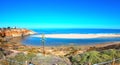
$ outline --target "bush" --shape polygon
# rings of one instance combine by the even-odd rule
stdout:
[[[110,49],[109,50],[105,50],[101,52],[97,51],[93,51],[85,52],[85,53],[73,56],[70,56],[69,59],[72,63],[74,65],[80,65],[89,64],[87,65],[92,64],[99,63],[109,61],[115,59],[120,58],[120,50]]]

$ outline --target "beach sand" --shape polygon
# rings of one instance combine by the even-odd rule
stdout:
[[[120,37],[120,34],[45,34],[45,37],[48,38],[63,38],[74,39],[78,39],[81,38],[79,39],[84,38],[101,38],[110,37],[108,38],[113,37]],[[31,37],[43,37],[40,35],[34,35]]]

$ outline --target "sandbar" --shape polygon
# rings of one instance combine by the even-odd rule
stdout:
[[[120,37],[120,34],[45,34],[45,38],[61,38],[74,39],[81,39],[84,38],[82,39],[87,38],[109,38],[116,37]],[[42,35],[34,35],[31,37],[42,37]]]

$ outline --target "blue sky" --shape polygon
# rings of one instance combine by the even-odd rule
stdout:
[[[14,26],[18,27],[31,28],[105,28],[120,29],[120,0],[0,0],[0,27],[4,27],[9,26],[13,27]]]

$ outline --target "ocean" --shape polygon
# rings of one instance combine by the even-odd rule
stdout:
[[[120,37],[115,38],[113,37],[111,38],[88,38],[80,39],[82,38],[78,39],[80,38],[75,39],[65,38],[45,38],[45,45],[48,46],[56,46],[71,45],[85,45],[96,44],[100,44],[108,42],[119,42],[120,41]],[[120,29],[30,29],[36,32],[38,33],[36,34],[34,35],[47,34],[120,34]],[[31,36],[27,36],[23,38],[22,43],[25,45],[37,46],[41,46],[42,45],[41,40],[41,38],[39,37],[33,37],[33,35],[29,35]]]

